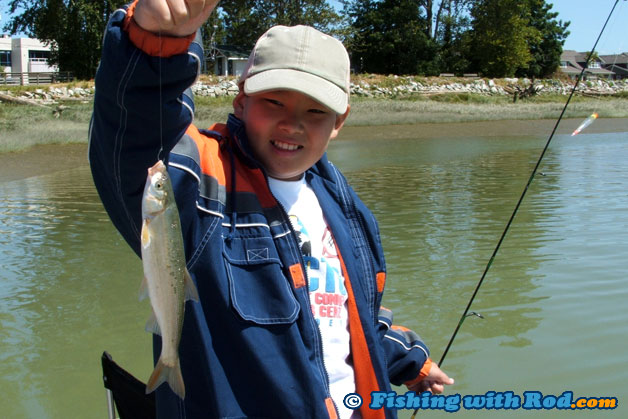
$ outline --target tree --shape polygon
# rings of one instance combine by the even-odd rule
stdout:
[[[472,24],[467,38],[469,54],[468,58],[472,69],[488,77],[506,77],[513,76],[518,69],[527,67],[533,58],[528,45],[540,43],[541,36],[539,30],[530,25],[530,11],[526,2],[521,2],[517,0],[478,0],[471,9]]]
[[[354,64],[361,71],[377,73],[410,74],[432,74],[437,71],[434,65],[434,60],[436,53],[436,46],[427,34],[427,21],[416,1],[410,0],[385,0],[379,1],[365,0],[344,1],[344,13],[352,23],[346,42],[351,53]]]
[[[225,29],[217,43],[240,47],[247,50],[251,50],[259,36],[272,26],[272,20],[269,14],[265,10],[265,6],[266,2],[257,0],[226,0],[220,2],[217,10],[213,15],[219,15]]]
[[[568,27],[571,22],[556,21],[557,12],[551,12],[552,5],[547,3],[543,0],[526,0],[530,18],[530,26],[539,32],[540,36],[528,45],[532,58],[526,67],[519,68],[516,75],[531,77],[545,77],[550,75],[556,71],[560,64],[560,58],[565,40],[569,34]]]
[[[471,23],[469,13],[470,8],[475,0],[441,0],[435,19],[434,35],[433,37],[439,48],[438,59],[439,72],[457,73],[457,74],[465,72],[469,65],[465,52],[464,35],[469,29]]]
[[[218,43],[231,45],[246,50],[251,50],[260,35],[274,25],[282,25],[291,26],[300,24],[312,26],[326,33],[332,32],[341,21],[340,17],[330,5],[324,0],[222,0],[214,17],[220,20],[219,27],[225,29],[220,31]]]
[[[23,32],[51,45],[50,63],[59,65],[61,70],[74,72],[77,78],[90,78],[94,76],[100,56],[102,35],[110,16],[117,6],[124,4],[129,0],[11,0],[9,13],[23,12],[14,16],[7,26],[11,33]],[[232,45],[250,51],[259,36],[274,24],[294,25],[299,24],[311,25],[328,33],[340,22],[340,18],[333,8],[323,0],[224,0],[202,29],[206,40],[213,35],[215,43]]]
[[[23,10],[21,14],[14,16],[5,28],[13,34],[23,32],[50,45],[51,49],[50,64],[57,64],[62,71],[72,71],[77,78],[84,79],[93,78],[100,58],[102,36],[106,24],[111,14],[115,9],[113,0],[12,0],[9,5],[11,14],[19,10]]]

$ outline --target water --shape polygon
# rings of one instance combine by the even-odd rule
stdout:
[[[448,394],[472,395],[511,391],[521,396],[527,391],[539,391],[545,395],[560,395],[565,391],[573,391],[574,397],[611,396],[619,398],[620,408],[614,411],[537,411],[532,414],[544,417],[626,417],[628,410],[622,404],[628,394],[627,313],[628,221],[628,177],[625,164],[628,154],[628,133],[556,137],[499,252],[471,309],[484,315],[484,321],[473,316],[465,322],[442,367],[457,381]],[[384,304],[397,313],[396,321],[417,331],[430,345],[434,360],[439,360],[506,224],[538,158],[547,137],[455,138],[428,140],[400,140],[393,143],[348,141],[337,145],[332,154],[362,197],[378,216],[388,264],[388,281]],[[525,410],[482,410],[474,412],[462,409],[455,416],[492,417],[530,416]],[[428,411],[420,414],[425,417],[451,417],[451,413]]]
[[[628,173],[624,162],[628,159],[628,133],[557,135],[528,194],[472,307],[485,318],[469,318],[464,324],[442,367],[457,380],[447,394],[473,395],[511,391],[521,396],[526,390],[558,395],[571,390],[576,397],[617,396],[621,407],[612,411],[549,411],[459,410],[455,417],[507,417],[516,416],[569,417],[626,417],[628,410],[623,404],[628,398],[628,313],[625,302],[628,295]],[[93,187],[88,168],[84,166],[0,184],[0,410],[2,417],[27,418],[106,417],[105,396],[101,378],[100,355],[105,348],[129,371],[145,382],[151,371],[151,338],[143,329],[150,308],[136,299],[142,273],[140,262],[113,228]],[[438,361],[543,147],[547,136],[480,136],[469,137],[411,138],[392,141],[350,139],[331,143],[330,158],[338,165],[379,220],[388,264],[388,278],[384,305],[394,310],[396,323],[415,329],[429,343],[433,358]],[[453,417],[441,411],[424,411],[418,417]],[[399,416],[406,419],[412,413],[404,410]]]
[[[116,359],[126,363],[145,380],[150,370],[150,337],[143,330],[143,318],[148,316],[149,308],[137,302],[137,293],[142,275],[141,264],[114,230],[98,199],[87,168],[77,169],[0,184],[0,395],[0,416],[7,418],[71,418],[106,417],[106,407],[99,362],[103,350],[110,350]]]

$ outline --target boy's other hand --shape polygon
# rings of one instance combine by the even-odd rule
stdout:
[[[196,31],[207,19],[220,0],[139,0],[136,6],[133,19],[144,30],[169,36],[186,36],[196,32]]]
[[[434,394],[441,394],[444,390],[444,385],[450,385],[454,384],[454,380],[441,370],[436,363],[433,363],[428,374],[425,378],[414,385],[407,388],[419,394],[425,391],[428,391]]]

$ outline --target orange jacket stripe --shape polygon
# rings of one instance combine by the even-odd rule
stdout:
[[[137,47],[146,53],[152,56],[163,57],[165,58],[180,54],[187,53],[189,45],[196,38],[194,33],[184,37],[161,36],[145,30],[138,25],[133,18],[135,8],[137,4],[137,0],[127,9],[127,15],[123,24],[123,29],[127,32],[132,43]]]
[[[379,293],[382,293],[384,290],[386,278],[386,273],[384,272],[377,272],[376,277],[377,289]]]
[[[225,169],[230,166],[229,162],[221,159],[201,159],[201,172],[215,178],[220,186],[226,186],[226,182],[225,173],[229,173]],[[208,156],[220,155],[219,150],[220,143],[214,140],[209,140],[201,135],[198,130],[194,125],[190,125],[186,132],[194,141],[198,149],[199,155]]]
[[[326,406],[329,413],[329,418],[332,419],[338,419],[338,418],[334,404],[333,400],[330,398],[326,398],[325,401]]]
[[[186,132],[195,142],[200,155],[220,156],[219,158],[213,159],[202,159],[201,164],[201,172],[216,179],[219,185],[226,187],[229,192],[231,189],[231,179],[226,179],[226,174],[231,173],[231,160],[229,153],[226,149],[218,150],[221,143],[214,140],[209,140],[200,133],[197,128],[191,125]],[[262,171],[258,169],[247,169],[236,167],[236,192],[242,192],[256,194],[261,204],[264,208],[271,208],[276,206],[277,204],[269,189]],[[226,126],[223,124],[215,124],[210,129],[226,136]]]
[[[397,330],[405,332],[410,331],[412,331],[408,328],[403,326],[397,325],[391,325],[390,329],[391,328],[393,330]]]
[[[302,287],[306,285],[305,277],[300,263],[296,263],[298,264],[291,265],[289,268],[294,286],[297,289]]]
[[[256,194],[261,204],[264,208],[270,208],[274,207],[278,204],[270,191],[263,172],[259,169],[255,169],[236,167],[236,192],[246,192]],[[219,174],[222,178],[217,181],[231,190],[231,185],[226,185],[227,181],[224,174],[231,172],[231,159],[228,151],[223,149],[220,154],[221,157],[220,162],[208,162],[201,167],[203,173],[216,177]],[[199,142],[207,143],[211,143],[210,147],[218,147],[219,142],[213,141],[209,141],[205,138],[196,130],[197,136],[192,135],[188,129],[188,133],[194,138],[199,148],[199,152],[204,155]],[[225,124],[214,124],[209,129],[217,132],[226,137],[227,135],[227,128]],[[214,167],[213,164],[220,164],[220,167]]]
[[[345,280],[345,285],[348,295],[348,301],[347,299],[351,352],[356,384],[356,392],[364,398],[369,397],[372,391],[379,391],[379,387],[375,373],[372,367],[371,359],[364,332],[360,321],[359,314],[353,291],[344,262],[341,255],[339,254],[341,266]],[[363,403],[360,409],[360,413],[363,419],[376,419],[385,418],[385,414],[383,409],[374,410],[369,408],[367,403]]]
[[[429,357],[424,364],[419,374],[419,376],[412,380],[408,381],[404,383],[406,386],[410,387],[416,384],[425,378],[429,373],[431,369],[433,362]]]

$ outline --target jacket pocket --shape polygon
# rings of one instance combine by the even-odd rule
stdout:
[[[282,270],[282,266],[273,241],[270,237],[225,238],[223,250],[228,278],[231,303],[236,312],[245,320],[260,324],[286,324],[293,323],[298,316],[300,309],[289,283]]]

